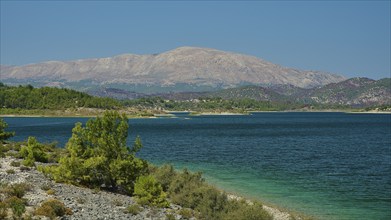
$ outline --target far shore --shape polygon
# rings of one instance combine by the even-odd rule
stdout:
[[[368,111],[363,111],[341,110],[336,110],[330,109],[332,110],[297,110],[275,111],[250,111],[242,113],[234,112],[204,112],[182,111],[167,111],[163,113],[159,113],[148,115],[142,115],[126,114],[128,118],[135,119],[139,118],[142,119],[168,117],[176,117],[175,113],[187,113],[191,116],[225,116],[246,115],[250,115],[253,113],[332,113],[330,112],[353,114],[391,114],[391,111],[378,111],[374,110]],[[88,118],[91,117],[96,117],[102,114],[102,112],[92,113],[93,114],[74,113],[64,112],[64,114],[59,113],[55,114],[47,113],[49,114],[43,114],[41,113],[37,114],[31,113],[33,114],[0,114],[0,117],[60,117],[82,117]]]

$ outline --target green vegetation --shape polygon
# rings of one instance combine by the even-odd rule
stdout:
[[[26,210],[27,200],[23,198],[27,191],[31,190],[31,186],[29,184],[23,183],[19,183],[10,185],[6,184],[0,184],[0,219],[5,219],[8,215],[8,209],[12,210],[12,215],[13,219],[21,219],[21,217],[25,211]]]
[[[22,199],[15,196],[11,197],[10,197],[6,199],[5,198],[5,203],[10,207],[13,213],[14,217],[14,219],[20,219],[24,212],[25,212],[26,208],[25,209],[26,203],[27,203],[25,199]]]
[[[142,210],[142,209],[139,205],[135,204],[128,206],[126,210],[124,211],[133,215],[135,215],[139,214]]]
[[[133,148],[126,146],[126,140],[128,133],[128,124],[126,116],[115,112],[105,112],[103,117],[99,117],[88,121],[85,127],[82,127],[81,123],[77,123],[72,132],[72,136],[69,140],[66,146],[67,154],[59,160],[59,166],[54,166],[45,168],[46,173],[53,177],[57,181],[65,182],[92,187],[99,187],[103,185],[108,188],[114,189],[118,188],[128,193],[133,193],[134,183],[138,177],[146,173],[147,167],[147,162],[134,156],[140,148],[141,142],[138,137]]]
[[[7,172],[5,173],[10,174],[15,174],[15,170],[11,169],[9,169],[5,171]]]
[[[5,130],[8,126],[8,125],[4,120],[0,118],[0,144],[2,143],[6,140],[14,136],[16,134],[13,132],[6,132]]]
[[[229,200],[225,193],[222,192],[212,186],[208,185],[202,177],[201,173],[191,173],[186,169],[180,173],[176,172],[172,166],[168,165],[165,165],[159,168],[155,167],[151,169],[152,175],[161,183],[163,187],[168,193],[168,197],[171,202],[178,204],[185,208],[181,210],[179,214],[188,219],[192,217],[203,219],[232,219],[230,216],[234,215],[238,218],[233,218],[235,219],[272,219],[270,215],[264,210],[260,204],[251,205],[245,202],[239,202],[235,200]],[[244,209],[247,215],[241,215]],[[251,216],[256,216],[256,218],[251,218]]]
[[[38,142],[35,137],[29,137],[27,143],[28,145],[22,147],[19,153],[22,158],[24,158],[23,165],[28,166],[34,166],[34,162],[36,161],[45,163],[48,162],[48,155],[49,154],[45,153],[44,145],[43,145],[39,143]]]
[[[161,207],[166,207],[170,206],[166,199],[166,194],[163,190],[162,187],[156,180],[153,176],[147,175],[149,176],[141,176],[137,178],[134,189],[134,193],[137,197],[137,200],[140,205],[147,205]]]
[[[148,117],[167,111],[211,112],[218,113],[222,112],[245,113],[253,111],[281,111],[300,110],[307,111],[331,109],[348,111],[355,110],[368,106],[376,105],[376,102],[366,101],[360,104],[348,105],[347,103],[356,103],[363,94],[367,96],[373,93],[380,94],[388,94],[390,78],[376,81],[363,79],[352,79],[343,82],[313,89],[305,89],[285,87],[277,88],[265,88],[257,86],[247,86],[207,93],[191,94],[180,94],[162,95],[169,98],[153,97],[143,98],[132,100],[116,100],[112,98],[102,98],[96,97],[69,89],[52,88],[48,87],[35,88],[30,85],[12,87],[0,83],[0,103],[4,103],[0,107],[0,114],[7,115],[39,115],[62,116],[92,116],[101,115],[105,109],[112,109],[119,110],[133,117]],[[0,142],[2,137],[0,121]],[[382,98],[381,104],[387,101]],[[359,85],[356,89],[355,84]]]
[[[16,167],[20,167],[20,162],[18,161],[12,161],[10,164],[11,166]]]
[[[72,213],[72,211],[68,208],[65,207],[64,203],[61,202],[61,201],[54,199],[49,199],[42,203],[42,204],[35,212],[36,215],[46,216],[50,218],[50,219],[54,219],[58,216],[71,215]]]
[[[241,99],[223,99],[218,97],[214,98],[207,97],[189,100],[182,101],[174,100],[166,100],[162,98],[158,97],[152,97],[150,98],[142,98],[140,99],[123,101],[124,105],[127,106],[142,109],[160,109],[170,111],[186,111],[209,112],[229,112],[244,113],[250,111],[271,111],[288,110],[300,108],[302,105],[299,104],[286,102],[287,103],[282,103],[267,101],[259,101],[252,99],[247,98]]]
[[[14,87],[5,85],[0,82],[0,103],[2,103],[1,108],[8,109],[6,108],[13,109],[61,109],[85,107],[88,108],[95,108],[112,109],[120,107],[121,105],[118,101],[108,98],[100,98],[91,96],[85,93],[74,91],[75,90],[54,88],[49,87],[35,88],[31,85]]]
[[[17,184],[7,185],[3,185],[0,190],[0,193],[4,194],[9,197],[13,197],[14,196],[18,198],[22,198],[26,193],[28,191],[32,188],[31,187],[29,184],[23,183],[15,183]]]

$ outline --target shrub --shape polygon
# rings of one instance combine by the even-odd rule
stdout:
[[[139,205],[135,204],[128,206],[126,210],[126,213],[131,213],[129,214],[135,215],[139,214],[142,210],[142,209]]]
[[[20,166],[20,162],[18,161],[13,161],[9,164],[14,167],[19,167]]]
[[[200,214],[202,218],[209,219],[219,219],[221,214],[225,211],[228,201],[227,197],[226,195],[215,188],[211,186],[204,184],[205,185],[193,191],[193,195],[194,201],[195,201],[199,202],[195,208]]]
[[[4,189],[0,190],[8,196],[8,197],[12,197],[14,196],[18,198],[22,198],[26,193],[27,191],[31,190],[31,186],[29,184],[23,183],[15,183],[17,184],[8,185],[2,188]]]
[[[17,158],[18,158],[19,154],[20,153],[10,151],[8,152],[6,152],[5,155],[6,156]]]
[[[20,156],[24,158],[23,165],[28,166],[33,166],[35,161],[47,163],[45,162],[48,162],[48,157],[47,153],[45,153],[44,149],[45,147],[37,141],[35,137],[29,137],[28,139],[27,146],[23,146],[19,152]]]
[[[166,199],[166,194],[162,189],[161,185],[158,183],[154,177],[149,175],[150,176],[140,176],[137,180],[135,184],[134,193],[137,197],[137,200],[139,204],[144,205],[150,205],[160,207],[166,207],[170,206]]]
[[[64,204],[62,202],[55,199],[49,199],[47,200],[41,204],[41,206],[36,209],[35,214],[37,215],[46,216],[52,219],[53,219],[58,216],[71,215],[72,213],[72,211],[68,208],[66,208]]]
[[[27,167],[33,167],[35,164],[35,160],[31,158],[26,158],[28,159],[24,159],[22,162],[23,165]]]
[[[51,186],[48,184],[43,184],[40,188],[42,189],[40,190],[47,191],[51,189]]]
[[[122,201],[118,199],[115,199],[111,202],[116,206],[122,206],[123,204],[123,202]]]
[[[5,200],[5,202],[11,209],[14,215],[20,218],[25,211],[26,200],[24,199],[19,198],[15,196],[13,196]]]
[[[201,196],[199,192],[194,192],[198,189],[203,186],[204,180],[201,175],[201,173],[197,173],[191,174],[186,168],[182,173],[178,174],[172,181],[169,187],[169,196],[173,202],[182,206],[193,209],[197,207],[200,201]]]
[[[2,143],[6,140],[14,136],[16,134],[13,132],[6,132],[5,130],[8,126],[8,125],[4,120],[0,118],[0,143]]]
[[[183,216],[182,217],[182,218],[187,219],[189,219],[193,217],[193,211],[191,209],[187,208],[182,208],[184,209],[179,210],[179,215]]]
[[[175,215],[171,213],[167,213],[166,216],[166,220],[176,220]]]
[[[239,201],[235,200],[231,200],[228,207],[227,206],[227,211],[222,217],[223,219],[227,219],[248,220],[272,220],[273,218],[268,212],[264,210],[261,204],[257,203],[251,204],[247,204],[247,202],[243,200]]]
[[[23,173],[23,171],[27,171],[31,170],[29,167],[25,166],[21,166],[20,169]]]
[[[90,119],[83,128],[81,123],[76,124],[72,131],[72,136],[66,145],[67,152],[65,156],[61,157],[59,161],[59,166],[46,169],[44,170],[48,173],[57,181],[83,185],[91,187],[99,187],[102,185],[115,189],[120,188],[130,194],[133,193],[134,183],[139,175],[146,174],[147,164],[145,161],[135,157],[135,153],[142,147],[140,140],[136,139],[135,145],[131,148],[126,146],[126,140],[128,133],[128,121],[125,115],[120,116],[118,112],[105,112],[103,117],[99,117],[95,119]]]
[[[166,164],[162,166],[153,170],[152,173],[152,174],[161,185],[163,189],[163,190],[167,192],[171,183],[176,176],[176,173],[172,165],[168,165]]]
[[[10,174],[15,174],[15,171],[13,169],[9,169],[5,171],[7,172],[5,173]]]
[[[49,195],[54,195],[56,193],[55,190],[51,189],[50,189],[45,192]]]

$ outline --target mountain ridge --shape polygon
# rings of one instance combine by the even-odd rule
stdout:
[[[197,86],[203,89],[216,90],[222,88],[231,88],[243,85],[265,85],[288,84],[306,88],[320,86],[345,80],[344,76],[316,71],[305,71],[281,66],[253,56],[207,48],[189,47],[181,47],[158,54],[139,55],[135,54],[124,54],[111,57],[101,58],[81,59],[70,61],[49,61],[21,66],[0,66],[1,81],[10,84],[25,84],[32,83],[36,86],[56,85],[81,90],[92,89],[98,87],[108,87],[137,92],[146,92],[138,89],[142,87],[155,87],[157,91],[161,90],[178,91],[184,92],[196,90]],[[183,85],[179,90],[176,85]]]
[[[170,93],[144,94],[129,92],[123,90],[113,89],[105,89],[98,91],[90,91],[90,95],[104,96],[122,99],[132,99],[154,97],[160,97],[164,99],[181,101],[206,98],[221,98],[227,100],[231,100],[252,99],[258,101],[267,101],[281,103],[298,103],[311,105],[318,104],[333,106],[340,105],[354,107],[364,107],[382,105],[391,105],[391,78],[385,78],[377,80],[361,77],[357,77],[348,79],[342,82],[329,84],[321,87],[305,89],[289,85],[277,85],[266,87],[252,85],[207,92],[190,92]]]

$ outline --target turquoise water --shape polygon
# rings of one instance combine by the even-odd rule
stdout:
[[[142,138],[144,146],[139,156],[157,163],[171,163],[180,168],[184,167],[202,171],[210,182],[229,191],[252,198],[260,198],[265,201],[292,210],[315,216],[320,219],[391,219],[391,114],[367,114],[320,113],[256,113],[249,116],[198,116],[192,117],[185,114],[178,114],[176,118],[146,119],[130,119],[130,142],[138,133]],[[11,130],[17,131],[17,135],[13,140],[22,140],[35,135],[41,142],[59,141],[59,146],[63,146],[71,135],[71,130],[76,121],[86,122],[86,118],[6,118]]]

